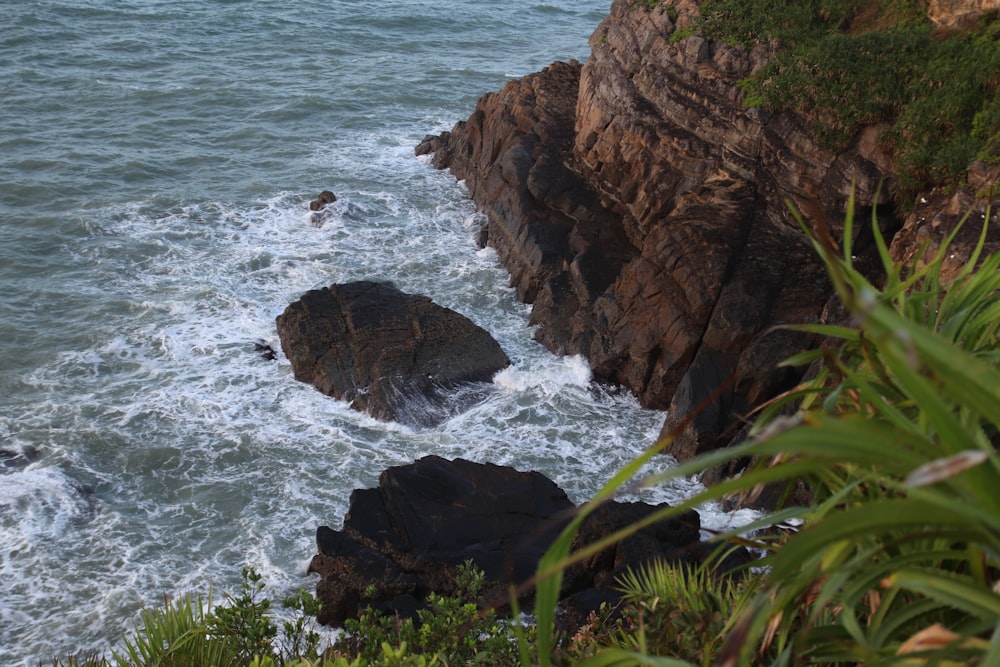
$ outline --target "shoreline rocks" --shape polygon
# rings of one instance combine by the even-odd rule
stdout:
[[[869,222],[875,218],[884,237],[891,240],[905,222],[906,235],[893,245],[894,258],[910,256],[928,236],[940,239],[957,220],[956,201],[982,208],[969,191],[990,180],[970,169],[970,188],[903,220],[890,202],[892,158],[879,147],[877,127],[866,128],[842,151],[829,151],[813,136],[811,120],[789,112],[773,113],[746,107],[739,81],[765,65],[770,51],[707,41],[697,34],[674,40],[675,31],[694,25],[698,1],[675,0],[652,7],[629,0],[617,0],[590,40],[592,54],[585,64],[558,62],[483,96],[470,116],[439,136],[428,136],[415,150],[466,184],[469,194],[486,219],[484,236],[508,271],[519,298],[531,304],[537,339],[555,353],[585,355],[597,380],[625,386],[646,406],[669,412],[660,436],[674,438],[667,451],[681,461],[739,438],[746,413],[800,380],[800,372],[776,364],[819,340],[780,326],[828,321],[835,298],[824,268],[791,210],[799,212],[809,227],[840,237],[849,196],[855,194],[855,265],[877,282],[881,267]]]
[[[386,282],[360,281],[309,291],[277,317],[277,328],[284,354],[290,360],[296,379],[313,384],[322,393],[350,402],[352,407],[378,418],[416,426],[432,426],[479,399],[492,388],[492,377],[511,363],[499,345],[488,333],[465,317],[422,296],[405,294]]]
[[[322,525],[317,531],[317,550],[308,571],[320,574],[316,596],[324,603],[319,622],[337,626],[366,606],[388,613],[405,615],[420,607],[429,593],[453,594],[455,569],[469,559],[486,575],[482,604],[505,606],[510,584],[522,586],[523,601],[530,603],[530,583],[542,555],[578,510],[556,484],[537,472],[522,472],[508,467],[428,456],[408,465],[388,468],[380,475],[378,488],[354,490],[340,531]],[[700,541],[700,517],[689,510],[676,517],[658,522],[566,571],[562,593],[575,618],[587,618],[589,600],[598,604],[615,596],[615,577],[654,558],[675,562],[698,562],[710,549]],[[574,547],[592,543],[664,507],[639,503],[608,502],[590,515],[581,528]]]

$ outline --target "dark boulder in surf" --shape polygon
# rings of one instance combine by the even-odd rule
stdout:
[[[22,449],[20,448],[8,448],[0,447],[0,471],[5,470],[23,470],[41,458],[41,454],[37,449],[33,448]]]
[[[323,525],[317,530],[317,552],[310,565],[310,571],[320,574],[316,596],[324,603],[319,622],[337,626],[367,607],[405,616],[432,592],[444,595],[454,594],[456,569],[468,559],[485,574],[481,603],[506,608],[511,584],[519,587],[522,605],[530,603],[531,589],[527,583],[536,572],[538,560],[576,513],[576,507],[556,484],[538,472],[522,472],[509,467],[429,456],[408,465],[388,468],[380,475],[378,488],[354,491],[340,532]],[[616,597],[615,576],[654,558],[675,562],[700,560],[709,548],[700,541],[700,516],[689,510],[675,517],[657,521],[618,544],[609,547],[565,572],[562,595],[572,607],[571,617],[586,619],[588,599],[596,604]],[[574,548],[591,544],[661,508],[643,503],[608,502],[593,511],[581,528]]]
[[[492,387],[492,376],[509,365],[509,359],[491,335],[457,312],[441,306],[424,296],[405,294],[388,283],[364,281],[331,286],[306,293],[276,318],[283,353],[290,360],[296,380],[314,384],[322,393],[350,402],[352,406],[377,418],[417,426],[430,426],[480,400]]]
[[[317,197],[317,198],[311,201],[309,207],[311,211],[323,211],[327,205],[335,202],[338,200],[332,191],[323,190]]]

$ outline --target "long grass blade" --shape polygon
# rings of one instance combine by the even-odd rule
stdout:
[[[955,577],[928,570],[902,570],[891,578],[891,583],[905,589],[915,591],[973,615],[993,622],[1000,617],[1000,596],[990,590]]]
[[[594,656],[577,663],[577,667],[694,667],[691,663],[667,657],[653,656],[618,648],[609,648]]]

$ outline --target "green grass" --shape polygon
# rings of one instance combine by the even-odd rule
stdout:
[[[853,326],[808,325],[800,328],[829,336],[827,346],[797,355],[788,363],[814,365],[811,379],[763,409],[749,441],[727,451],[712,452],[644,482],[648,485],[696,474],[723,461],[749,458],[756,462],[738,478],[727,480],[662,513],[662,517],[734,494],[753,495],[763,484],[806,484],[814,501],[807,506],[782,508],[741,531],[763,531],[750,538],[736,534],[722,536],[720,544],[751,544],[765,554],[747,599],[700,645],[717,647],[711,656],[686,654],[648,641],[650,627],[662,627],[670,620],[646,618],[643,631],[629,642],[617,640],[588,659],[587,665],[703,664],[778,665],[1000,664],[1000,636],[1000,461],[995,448],[1000,432],[1000,255],[980,257],[981,245],[960,275],[945,284],[940,274],[948,243],[933,257],[918,258],[911,267],[894,265],[873,219],[872,224],[888,276],[881,288],[870,283],[852,266],[850,241],[837,248],[819,241],[830,233],[817,234],[815,243],[839,295],[855,322]],[[554,606],[560,569],[606,544],[592,545],[572,554],[568,547],[577,524],[571,524],[540,565],[539,605]],[[537,610],[541,664],[548,664],[546,651],[565,641],[554,634],[548,609]],[[695,613],[704,603],[676,591],[669,614]],[[639,470],[634,464],[615,477],[592,502],[599,503]],[[843,238],[850,240],[854,221],[848,217]],[[927,647],[914,664],[914,644]],[[664,443],[657,443],[638,462],[654,455]],[[619,539],[639,528],[634,525],[620,532]],[[636,583],[650,593],[657,585]]]
[[[701,29],[708,38],[743,44],[766,43],[774,46],[777,52],[767,66],[743,82],[747,105],[772,110],[794,110],[812,119],[815,132],[822,145],[834,151],[848,146],[863,126],[880,125],[882,146],[895,157],[893,196],[904,210],[916,194],[933,186],[959,184],[973,158],[989,163],[1000,161],[1000,24],[995,13],[984,15],[975,30],[966,33],[942,34],[926,18],[922,3],[891,0],[712,0],[702,6]]]

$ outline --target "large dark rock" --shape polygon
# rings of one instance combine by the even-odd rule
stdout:
[[[290,360],[296,379],[314,384],[322,393],[350,402],[354,408],[368,412],[377,418],[415,425],[428,425],[438,422],[482,395],[495,373],[509,365],[508,358],[491,335],[455,311],[439,306],[426,297],[405,294],[386,282],[356,282],[310,291],[277,317],[277,328],[283,351]]]
[[[508,600],[510,584],[521,585],[530,580],[543,553],[575,514],[575,507],[560,488],[538,472],[521,472],[508,467],[428,456],[409,465],[387,469],[380,477],[378,488],[353,491],[341,531],[322,526],[317,531],[318,554],[311,560],[310,571],[321,574],[316,593],[324,606],[319,621],[337,626],[365,605],[403,614],[430,593],[452,594],[456,568],[469,559],[487,575],[482,603],[502,605]],[[614,577],[653,558],[675,561],[699,559],[706,552],[699,540],[700,519],[697,513],[691,510],[674,519],[660,521],[567,571],[564,581],[564,597],[574,597],[576,613],[586,616],[585,601],[613,598]],[[598,508],[582,525],[575,547],[593,543],[659,509],[646,503],[608,503]],[[530,595],[530,586],[521,589],[525,597]]]
[[[790,113],[771,114],[746,107],[739,82],[767,62],[768,51],[708,42],[697,34],[673,41],[674,30],[692,25],[698,1],[675,0],[652,7],[629,0],[617,0],[591,40],[592,53],[586,64],[559,62],[482,97],[470,117],[439,137],[429,137],[417,149],[464,181],[487,221],[489,244],[495,248],[521,298],[532,304],[538,339],[555,352],[586,355],[597,379],[628,386],[646,406],[669,410],[664,432],[676,435],[669,452],[681,460],[729,441],[742,414],[798,380],[794,373],[775,364],[813,341],[807,336],[774,328],[778,325],[818,322],[832,294],[823,265],[789,211],[788,202],[812,220],[824,219],[838,234],[849,194],[854,189],[861,221],[888,202],[891,163],[868,131],[839,153],[825,149],[812,135],[810,121]],[[863,231],[853,246],[862,257],[875,247]],[[899,222],[886,213],[882,220],[889,233]]]

